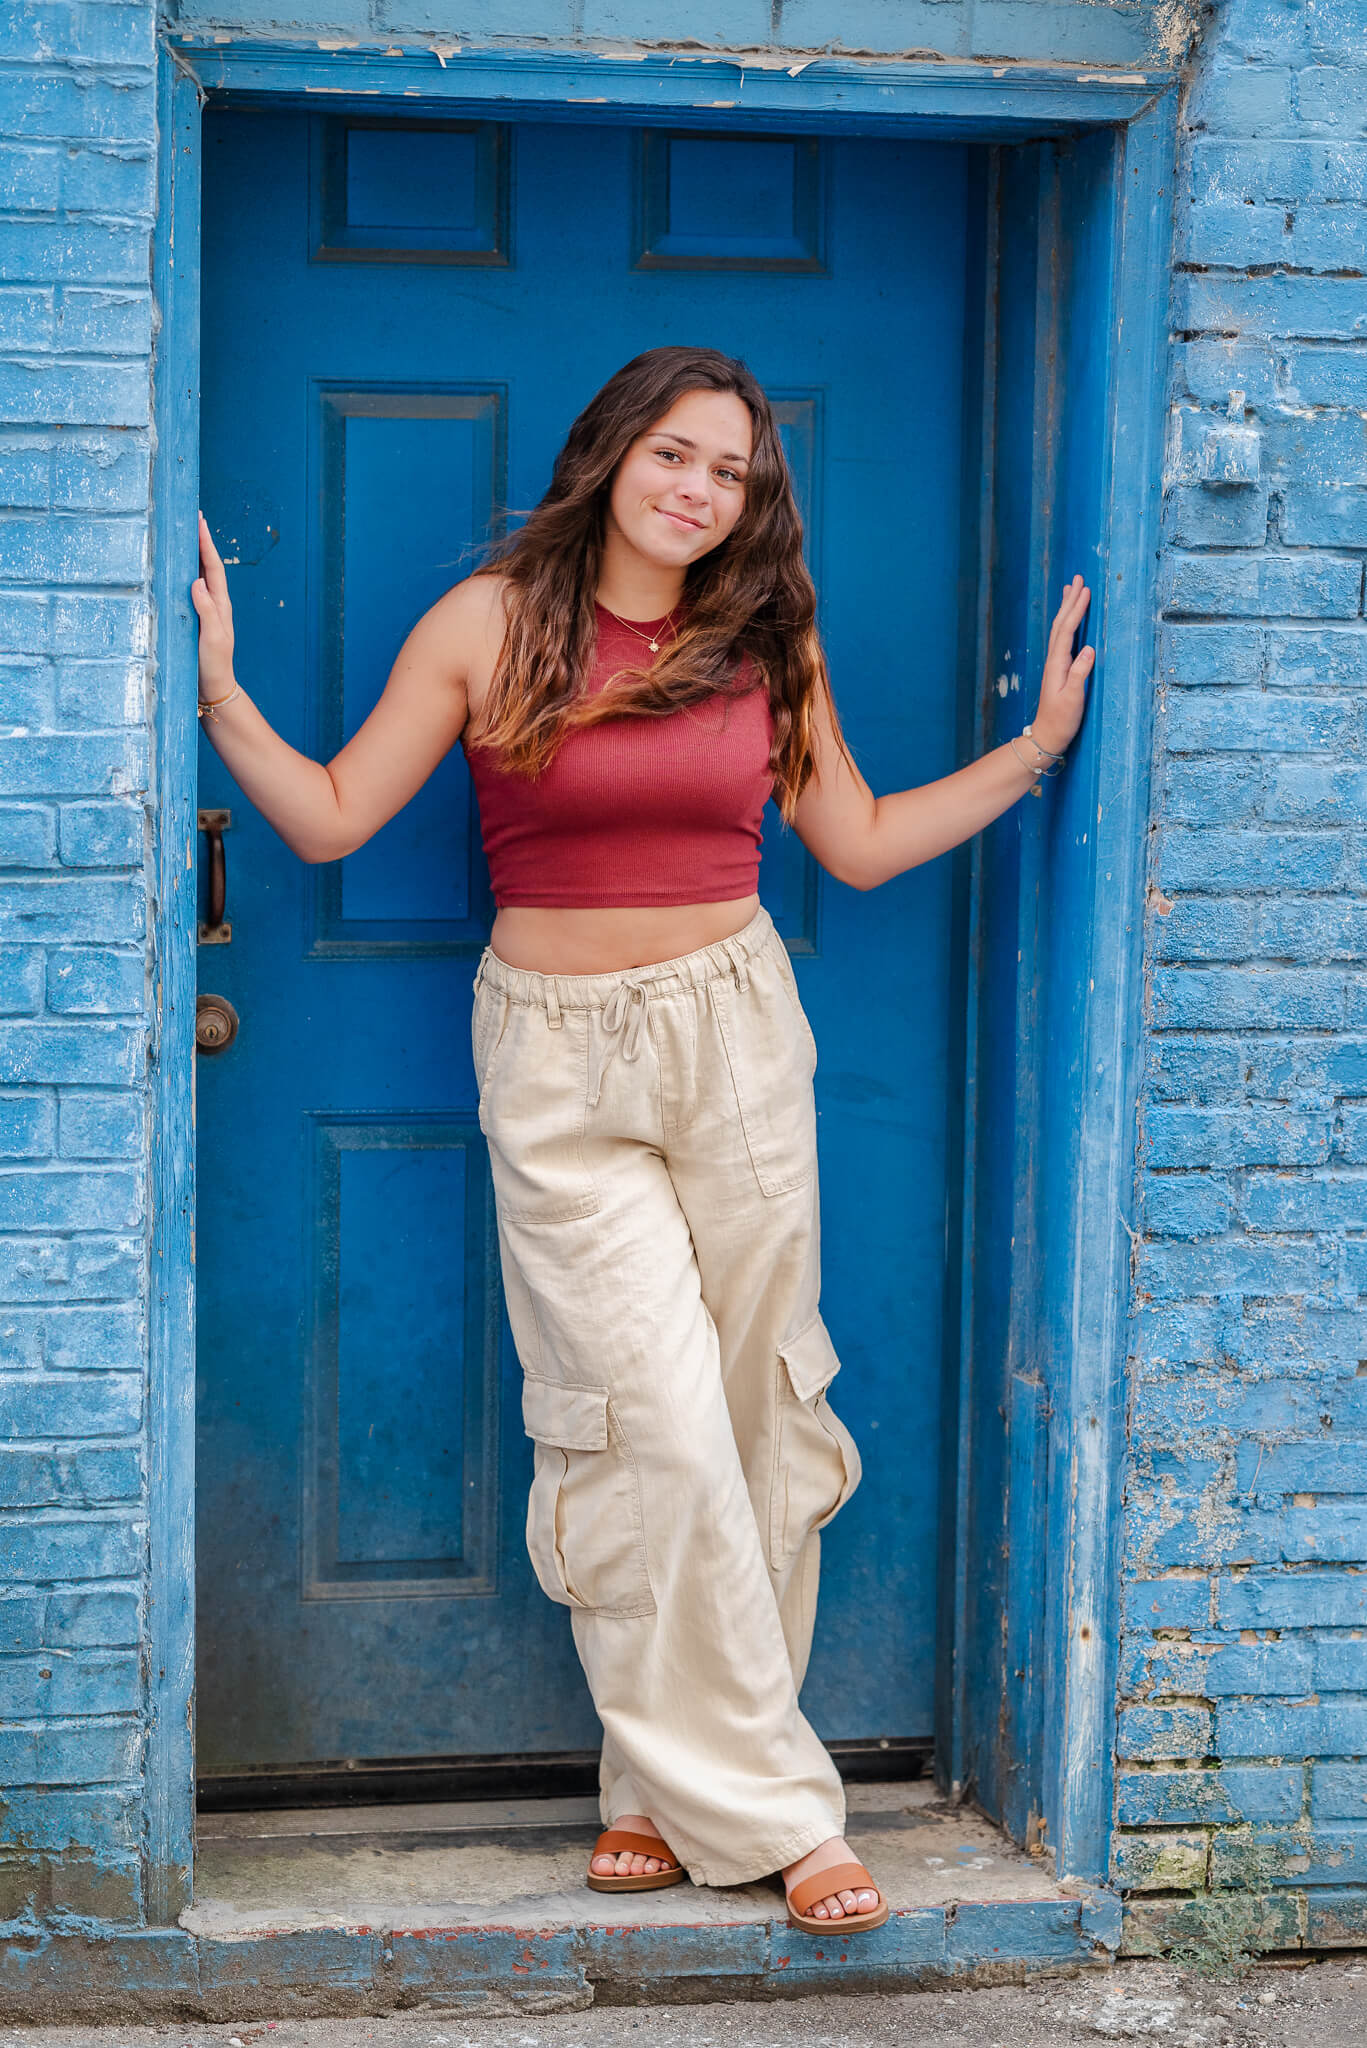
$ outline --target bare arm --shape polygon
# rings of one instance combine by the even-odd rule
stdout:
[[[869,889],[964,842],[1008,809],[1037,780],[1027,764],[1035,757],[1027,741],[1016,752],[1008,742],[938,781],[875,798],[857,767],[839,749],[827,704],[822,702],[813,723],[816,771],[797,803],[793,825],[800,839],[830,873],[860,889]],[[1066,590],[1051,630],[1038,711],[1031,729],[1042,747],[1061,753],[1081,724],[1086,679],[1095,659],[1091,646],[1071,655],[1072,639],[1086,611],[1091,593],[1077,576]]]
[[[328,763],[319,763],[288,745],[241,688],[218,712],[202,716],[202,726],[240,788],[295,853],[310,864],[336,859],[362,845],[410,800],[462,734],[468,714],[467,682],[472,662],[478,661],[502,628],[498,578],[478,576],[452,588],[418,621],[400,648],[380,699],[357,731]],[[234,690],[232,617],[225,569],[201,514],[199,526],[201,573],[190,590],[199,620],[200,703],[227,697]]]

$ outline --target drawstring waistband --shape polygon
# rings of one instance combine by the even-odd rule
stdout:
[[[762,905],[741,931],[688,954],[632,969],[585,975],[551,975],[511,966],[485,947],[473,986],[497,989],[511,1001],[544,1009],[549,1028],[562,1029],[565,1012],[601,1011],[590,1078],[589,1104],[598,1100],[603,1074],[615,1049],[630,1063],[640,1056],[651,996],[677,984],[699,987],[720,977],[731,978],[742,993],[749,987],[749,960],[777,937],[771,918]]]
[[[598,1103],[603,1075],[614,1049],[620,1046],[622,1059],[630,1064],[638,1058],[645,1026],[647,1003],[646,985],[636,979],[623,977],[601,1012],[602,1032],[589,1084],[588,1104],[591,1108]]]

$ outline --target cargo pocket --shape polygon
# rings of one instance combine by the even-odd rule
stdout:
[[[496,992],[489,1000],[503,1009],[492,1025],[476,1012],[477,1073],[480,1089],[478,1120],[486,1139],[499,1215],[505,1223],[552,1224],[587,1218],[599,1212],[599,1195],[582,1157],[588,1086],[588,1029],[586,1012],[565,1012],[559,1029],[551,1029],[543,1008],[513,1002]]]
[[[815,1044],[795,992],[784,979],[777,962],[759,954],[749,961],[745,988],[721,981],[712,984],[714,1006],[731,1074],[741,1128],[759,1187],[766,1198],[786,1193],[810,1184],[816,1170],[816,1126],[813,1087]]]
[[[854,1492],[861,1475],[861,1459],[851,1434],[832,1409],[825,1392],[841,1365],[822,1318],[818,1314],[805,1328],[779,1345],[774,1480],[771,1497],[769,1556],[774,1569],[786,1567],[811,1532],[825,1526]]]
[[[647,1569],[639,1483],[635,1462],[617,1424],[606,1388],[564,1385],[524,1375],[523,1392],[524,1428],[534,1443],[534,1474],[529,1498],[526,1531],[527,1549],[542,1589],[552,1601],[583,1611],[618,1616],[643,1615],[656,1611]]]

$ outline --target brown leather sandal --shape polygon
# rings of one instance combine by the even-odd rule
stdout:
[[[832,1936],[874,1928],[884,1924],[889,1916],[889,1906],[867,1869],[857,1861],[829,1867],[798,1882],[788,1894],[788,1924],[810,1933]],[[869,1889],[879,1893],[879,1903],[875,1908],[863,1913],[846,1913],[839,1919],[819,1919],[806,1913],[806,1908],[814,1902],[846,1890],[856,1891]]]
[[[590,1870],[586,1873],[586,1883],[590,1888],[604,1892],[648,1890],[670,1886],[682,1880],[686,1873],[673,1857],[673,1853],[661,1837],[626,1829],[610,1828],[599,1835],[589,1860],[601,1854],[637,1853],[660,1860],[668,1859],[670,1867],[654,1873],[645,1872],[635,1875],[601,1876]]]

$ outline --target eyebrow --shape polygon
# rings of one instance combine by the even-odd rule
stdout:
[[[656,430],[662,437],[674,440],[681,446],[696,452],[697,444],[688,437],[665,428]],[[748,463],[751,458],[741,454],[724,452],[718,456],[717,460]]]

